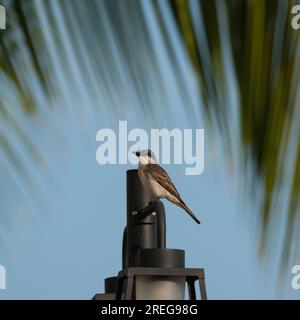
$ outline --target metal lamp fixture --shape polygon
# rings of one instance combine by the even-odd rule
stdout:
[[[98,300],[108,299],[143,300],[184,300],[186,284],[188,289],[189,299],[193,300],[197,299],[196,294],[195,284],[198,280],[200,289],[201,299],[207,299],[205,284],[204,269],[200,268],[185,268],[185,254],[184,250],[166,248],[166,233],[165,212],[163,203],[159,200],[151,201],[151,197],[143,187],[140,181],[137,170],[129,170],[127,173],[127,225],[124,231],[123,241],[122,260],[123,266],[117,277],[105,278],[105,294],[96,294],[93,299]]]

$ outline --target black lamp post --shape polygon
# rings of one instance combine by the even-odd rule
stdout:
[[[127,226],[124,231],[123,242],[123,251],[122,256],[123,264],[122,268],[117,277],[105,278],[105,294],[97,294],[93,299],[99,300],[106,299],[121,299],[130,300],[134,299],[157,300],[172,299],[180,300],[184,299],[186,283],[189,291],[189,298],[192,300],[196,299],[195,281],[199,281],[201,299],[207,299],[205,284],[204,269],[198,268],[185,268],[185,252],[182,250],[166,248],[166,235],[165,212],[163,203],[159,200],[151,201],[150,196],[143,187],[140,181],[137,170],[129,170],[127,173]]]

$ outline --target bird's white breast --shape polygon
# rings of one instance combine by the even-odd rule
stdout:
[[[153,195],[153,198],[164,198],[168,196],[169,192],[165,189],[149,174],[145,173],[145,172],[141,166],[138,171],[140,179],[145,189]]]

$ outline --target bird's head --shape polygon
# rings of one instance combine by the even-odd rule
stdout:
[[[150,164],[156,164],[157,162],[155,155],[150,149],[146,149],[148,150],[145,150],[133,152],[138,158],[141,165]]]

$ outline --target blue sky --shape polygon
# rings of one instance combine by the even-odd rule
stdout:
[[[97,130],[104,128],[117,129],[119,120],[128,120],[128,129],[143,128],[148,132],[152,128],[203,128],[205,132],[205,171],[199,176],[186,176],[184,165],[165,165],[183,198],[199,217],[202,223],[199,227],[180,209],[164,201],[167,217],[167,247],[185,249],[187,267],[205,267],[208,298],[213,299],[252,299],[295,298],[299,295],[289,287],[291,276],[287,274],[283,284],[284,290],[279,290],[275,259],[265,266],[258,258],[258,226],[253,203],[244,194],[244,180],[238,164],[239,150],[237,141],[233,140],[232,158],[225,152],[217,133],[208,123],[201,112],[202,100],[193,70],[173,28],[173,23],[167,8],[163,8],[171,43],[175,49],[172,58],[158,28],[153,8],[147,1],[143,2],[146,27],[151,30],[150,38],[142,29],[129,39],[127,44],[140,43],[140,47],[128,46],[129,55],[125,56],[120,50],[118,39],[111,35],[111,24],[104,10],[100,10],[103,38],[100,42],[94,33],[94,40],[89,47],[79,33],[78,24],[70,24],[78,31],[71,35],[61,14],[60,2],[52,1],[48,12],[43,1],[33,1],[45,42],[58,92],[50,101],[44,96],[34,73],[28,82],[34,90],[38,105],[38,112],[30,118],[21,110],[18,99],[10,85],[3,82],[0,87],[9,106],[9,112],[22,127],[24,134],[38,151],[41,157],[37,159],[22,143],[16,133],[1,119],[1,125],[9,139],[15,153],[25,169],[19,173],[4,153],[0,154],[2,167],[1,186],[0,264],[6,267],[7,275],[7,290],[0,290],[0,299],[89,299],[95,294],[104,290],[104,278],[115,275],[121,268],[122,235],[126,220],[126,205],[125,184],[126,170],[134,168],[134,165],[99,165],[96,161],[96,152],[99,144],[96,140]],[[236,107],[238,100],[231,57],[226,47],[223,52],[226,65],[228,112],[232,115],[231,134],[235,137],[238,128]],[[30,68],[28,53],[24,47],[23,58]],[[46,15],[50,12],[54,13],[51,23]],[[86,19],[81,26],[85,28]],[[21,45],[23,40],[17,38]]]
[[[7,182],[7,193],[6,210],[9,214],[7,223],[2,225],[1,232],[4,240],[1,246],[1,262],[7,269],[7,290],[0,292],[2,299],[89,299],[97,292],[103,292],[103,278],[116,274],[121,267],[121,251],[122,233],[125,223],[126,211],[125,182],[126,170],[135,167],[131,165],[98,165],[95,155],[98,145],[95,138],[97,130],[106,127],[117,128],[117,121],[100,122],[95,128],[79,131],[77,126],[64,128],[70,135],[70,141],[60,130],[54,130],[53,124],[59,119],[39,120],[46,123],[40,135],[33,138],[46,160],[46,165],[32,168],[37,177],[36,186],[28,186],[31,190],[29,199],[18,192],[12,193],[14,187]],[[237,175],[229,172],[226,157],[219,145],[211,143],[210,130],[205,130],[205,170],[200,176],[185,176],[184,165],[165,165],[186,202],[190,205],[203,222],[200,226],[174,205],[164,202],[167,214],[167,247],[186,249],[186,266],[191,267],[204,267],[206,272],[208,296],[212,299],[268,299],[284,297],[277,294],[276,278],[273,267],[265,268],[259,262],[257,254],[257,234],[253,220],[247,213],[248,202],[242,204]],[[147,123],[128,119],[129,128],[136,126],[147,129]],[[189,124],[176,117],[168,129],[180,123],[180,127],[189,128]]]

